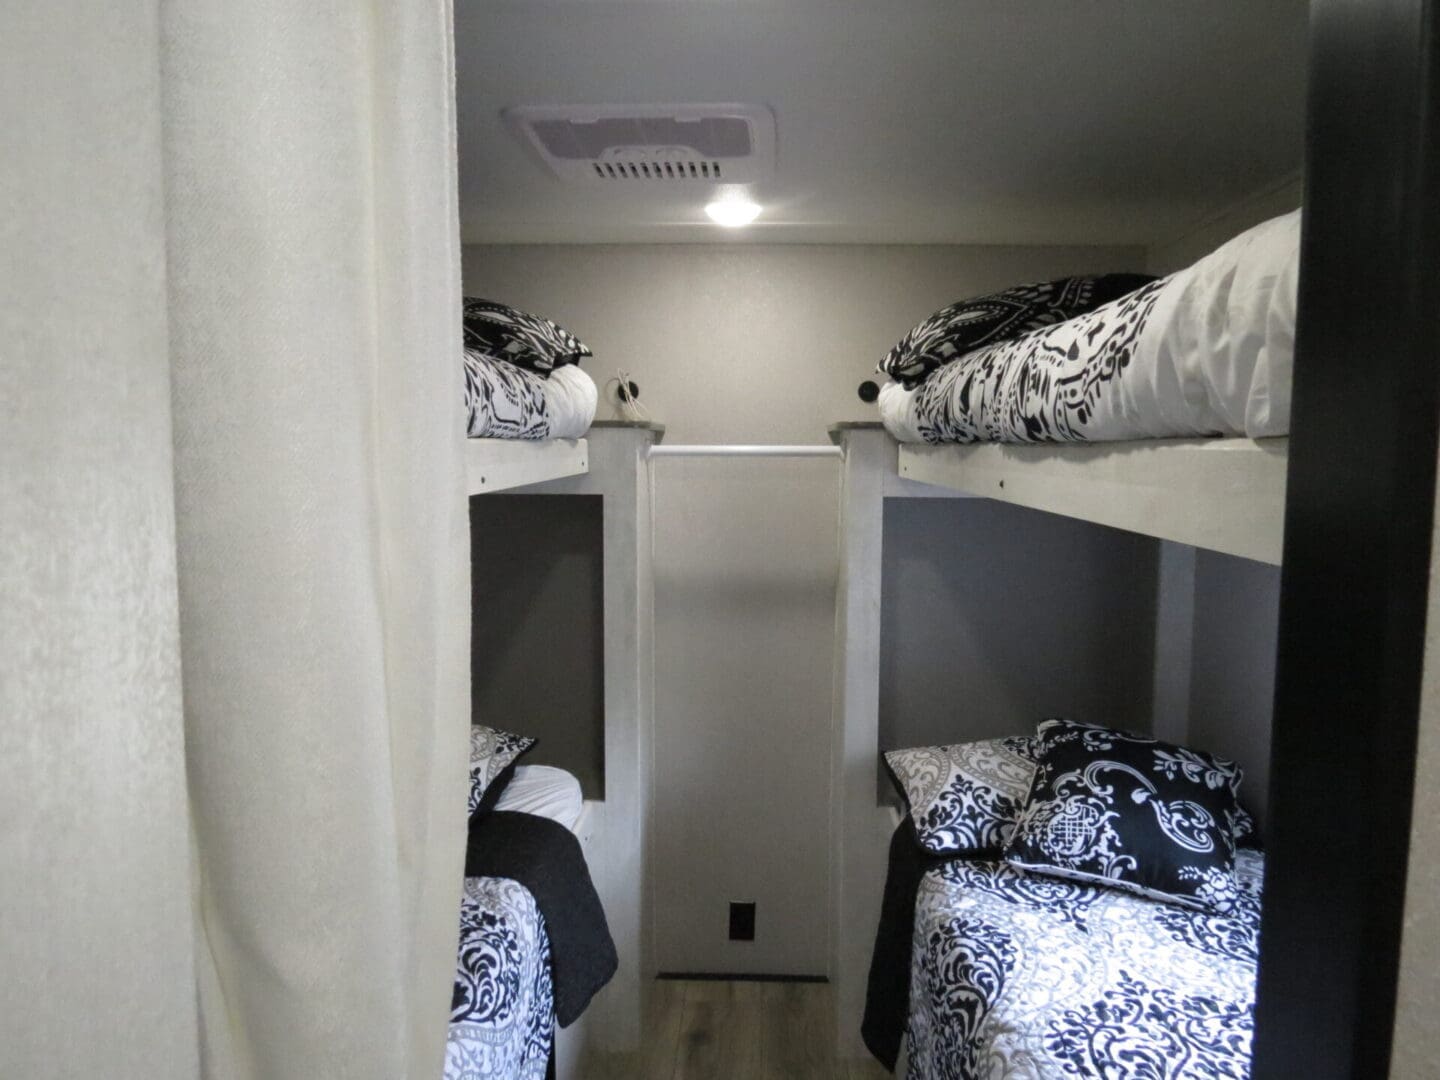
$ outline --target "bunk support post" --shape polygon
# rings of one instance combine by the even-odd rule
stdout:
[[[1254,1080],[1432,1076],[1435,1060],[1434,996],[1440,986],[1431,964],[1440,911],[1433,893],[1407,892],[1407,861],[1413,857],[1430,883],[1440,830],[1435,819],[1412,818],[1429,595],[1432,639],[1440,612],[1430,574],[1440,385],[1440,3],[1436,0],[1313,0],[1306,179],[1271,775],[1269,850],[1262,928],[1253,1067]],[[1433,741],[1438,717],[1424,716],[1425,738]]]
[[[866,1057],[860,1033],[871,948],[879,917],[890,821],[876,799],[879,746],[880,609],[885,476],[895,472],[896,445],[878,425],[833,427],[831,436],[844,450],[839,528],[840,571],[837,591],[832,706],[831,835],[831,977],[835,990],[837,1055],[843,1059]]]
[[[649,449],[659,438],[654,430],[640,427],[591,430],[591,470],[607,478],[602,519],[604,562],[606,795],[602,827],[606,845],[591,862],[621,961],[611,987],[595,999],[590,1044],[600,1051],[628,1053],[639,1050],[642,1031],[644,988],[653,972],[650,944],[649,846],[653,780],[653,573],[651,567],[651,491]]]
[[[595,1068],[627,1068],[639,1058],[648,988],[656,971],[653,957],[649,853],[653,801],[654,653],[651,448],[663,439],[664,427],[650,422],[597,421],[587,434],[589,472],[517,490],[549,495],[598,495],[602,496],[605,799],[588,803],[586,857],[618,951],[619,970],[573,1027],[556,1033],[560,1080],[583,1077]]]

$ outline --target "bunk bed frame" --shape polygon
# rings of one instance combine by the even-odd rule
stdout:
[[[1104,444],[1040,445],[900,445],[897,471],[903,478],[1276,565],[1281,563],[1288,439],[1192,439],[1149,440]]]
[[[1305,192],[1270,784],[1267,869],[1252,1075],[1255,1080],[1302,1076],[1321,1080],[1389,1074],[1393,1048],[1436,487],[1437,418],[1440,408],[1440,116],[1440,0],[1312,0]],[[1434,1039],[1419,1051],[1410,1061],[1433,1060]]]
[[[597,892],[603,904],[619,958],[617,974],[574,1025],[556,1033],[557,1072],[560,1080],[584,1077],[586,1056],[633,1053],[640,1043],[644,985],[641,973],[653,970],[645,922],[649,905],[645,892],[652,790],[649,764],[653,742],[653,599],[650,452],[664,437],[664,426],[652,422],[594,421],[586,439],[536,441],[471,439],[467,448],[468,491],[472,495],[503,491],[547,495],[602,496],[605,799],[586,801],[579,832]]]
[[[1267,869],[1251,1076],[1256,1080],[1387,1076],[1393,1056],[1440,434],[1440,113],[1440,0],[1313,0],[1303,230],[1291,437],[1284,440],[1156,441],[1097,446],[897,446],[878,425],[844,424],[831,432],[844,451],[832,762],[832,957],[840,1054],[861,1055],[858,1030],[893,813],[876,805],[882,500],[939,493],[990,497],[1282,566],[1277,678],[1272,732]]]
[[[1194,561],[1183,557],[1195,546],[1273,564],[1281,563],[1288,439],[1147,440],[1108,444],[969,444],[917,445],[897,443],[879,422],[845,422],[830,428],[831,438],[843,452],[841,511],[841,573],[838,593],[834,700],[836,736],[832,766],[832,869],[838,1050],[845,1058],[865,1054],[858,1035],[889,840],[897,822],[893,808],[878,804],[881,587],[884,503],[888,498],[988,498],[1161,539],[1161,577],[1186,576],[1158,592],[1161,607],[1193,592]],[[1188,686],[1188,648],[1170,649],[1157,638],[1156,667],[1185,667],[1187,674],[1177,683]],[[1157,633],[1174,624],[1188,632],[1188,619],[1157,619]]]
[[[587,439],[524,440],[491,438],[470,438],[466,440],[465,461],[468,495],[479,495],[543,483],[567,477],[585,474],[589,470]]]

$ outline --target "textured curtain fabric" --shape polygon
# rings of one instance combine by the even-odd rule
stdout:
[[[189,1078],[196,1074],[195,1003],[177,619],[161,146],[161,90],[155,12],[142,4],[80,5],[0,4],[0,548],[0,1076],[19,1079],[60,1077]]]
[[[440,1075],[454,964],[463,855],[468,698],[468,527],[463,482],[451,13],[446,0],[296,4],[274,0],[164,0],[104,9],[65,3],[0,13],[0,184],[4,256],[0,380],[0,585],[0,1073],[7,1077],[428,1078]]]

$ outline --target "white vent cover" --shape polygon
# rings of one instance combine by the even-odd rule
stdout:
[[[597,184],[674,183],[705,184],[750,184],[771,177],[775,160],[775,121],[769,107],[725,104],[669,106],[519,106],[504,110],[503,117],[561,180]]]

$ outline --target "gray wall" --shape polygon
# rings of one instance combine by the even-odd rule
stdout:
[[[1254,225],[1293,210],[1303,202],[1303,177],[1296,172],[1258,190],[1248,197],[1209,216],[1178,235],[1151,247],[1148,252],[1147,264],[1150,272],[1163,275],[1184,268]]]
[[[539,739],[539,744],[522,759],[524,764],[553,764],[575,773],[587,798],[604,797],[604,686],[602,505],[600,495],[499,494],[472,497],[470,503],[472,566],[472,721]]]
[[[1150,730],[1158,542],[1137,535],[983,499],[889,499],[885,507],[882,600],[880,714],[881,749],[950,743],[1033,731],[1037,720],[1058,715],[1140,731]],[[890,799],[888,780],[882,780],[882,795]]]
[[[1256,817],[1263,834],[1266,817],[1278,621],[1280,568],[1212,552],[1196,551],[1194,613],[1187,743],[1238,761],[1246,771],[1241,798]]]
[[[824,461],[661,461],[655,464],[657,687],[655,860],[657,961],[660,969],[820,973],[827,968],[823,911],[827,908],[828,748],[839,469]],[[825,442],[827,425],[841,419],[875,419],[854,388],[911,325],[952,300],[1024,281],[1083,271],[1133,269],[1145,260],[1138,249],[720,245],[467,247],[464,252],[465,289],[545,314],[579,335],[597,354],[586,368],[601,382],[623,366],[641,386],[641,399],[668,430],[666,442]],[[757,942],[742,944],[725,941],[727,901],[757,901]]]

